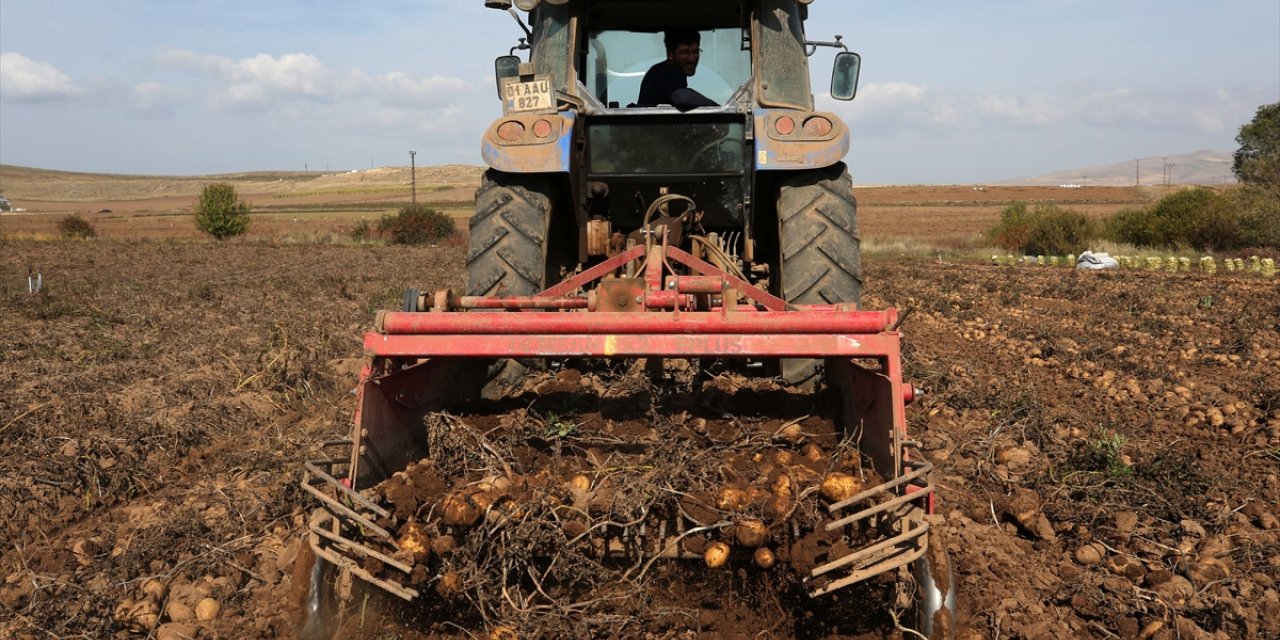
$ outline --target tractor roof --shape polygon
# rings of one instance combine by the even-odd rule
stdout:
[[[645,31],[658,31],[674,27],[706,28],[740,24],[744,5],[755,5],[754,0],[515,0],[515,6],[525,10],[531,10],[540,4],[562,5],[572,2],[578,6],[590,20],[593,29],[623,29]],[[809,4],[813,0],[797,0],[802,4]],[[500,4],[486,0],[489,6]]]

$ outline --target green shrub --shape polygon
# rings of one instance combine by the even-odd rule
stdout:
[[[1095,235],[1094,223],[1081,213],[1053,205],[1037,205],[1029,211],[1025,203],[1015,202],[1007,206],[1002,212],[1000,221],[987,232],[988,239],[1000,248],[1032,255],[1055,255],[1074,254],[1086,248]]]
[[[60,219],[57,226],[60,233],[63,237],[68,238],[84,239],[91,238],[96,236],[96,230],[88,220],[77,214],[70,214]]]
[[[220,240],[243,234],[247,230],[249,223],[249,205],[238,198],[235,188],[231,184],[215,183],[204,187],[194,207],[195,222],[198,229]]]
[[[1235,245],[1231,248],[1245,248],[1262,247],[1280,250],[1280,190],[1250,185],[1246,185],[1225,194],[1222,200],[1226,207],[1230,207],[1236,218],[1238,233]]]
[[[375,231],[367,219],[361,219],[356,224],[347,234],[353,240],[363,242],[370,240],[374,237]]]
[[[455,222],[447,214],[424,205],[408,205],[400,209],[397,215],[384,215],[378,223],[378,231],[386,236],[392,244],[420,244],[442,239],[452,235],[456,230]]]
[[[1141,247],[1176,248],[1189,247],[1198,251],[1226,251],[1249,247],[1280,247],[1280,198],[1274,190],[1265,187],[1246,185],[1222,194],[1203,188],[1184,189],[1164,197],[1149,209],[1122,211],[1107,219],[1104,225],[1104,234],[1109,240]]]

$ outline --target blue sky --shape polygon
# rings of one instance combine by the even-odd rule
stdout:
[[[347,169],[408,164],[408,149],[417,150],[419,164],[480,163],[479,134],[500,111],[493,84],[492,61],[522,35],[509,15],[484,8],[481,0],[300,1],[0,0],[0,163],[58,169],[130,173],[189,174],[275,169]],[[973,183],[1203,149],[1234,151],[1236,132],[1264,104],[1280,101],[1280,0],[1003,1],[966,3],[918,0],[816,0],[812,6],[808,37],[825,41],[837,33],[865,59],[858,99],[842,104],[817,95],[818,105],[846,117],[854,136],[849,162],[858,184]],[[824,92],[832,60],[826,48],[812,58],[815,93]]]

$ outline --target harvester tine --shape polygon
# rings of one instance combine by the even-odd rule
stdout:
[[[314,525],[309,529],[314,533],[353,552],[375,559],[406,574],[411,573],[412,567],[394,559],[389,556]]]
[[[336,463],[345,461],[324,460],[306,461],[304,467],[322,479],[342,495],[363,506],[383,517],[391,517],[391,513],[348,487],[318,466],[323,463]]]
[[[855,566],[855,571],[850,577],[857,577],[846,585],[878,575],[893,568],[904,566],[923,555],[928,546],[928,538],[929,526],[928,522],[921,522],[919,527],[908,527],[898,535],[865,548],[817,567],[809,573],[809,577],[818,577],[842,567]],[[864,564],[875,562],[886,556],[898,556],[894,549],[900,549],[904,552],[909,552],[907,558],[893,558],[888,567],[877,564],[871,572]],[[910,518],[904,518],[904,522],[910,522]],[[828,588],[837,589],[828,584]],[[909,542],[915,544],[901,544]]]

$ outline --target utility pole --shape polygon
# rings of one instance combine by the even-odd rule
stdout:
[[[416,205],[416,151],[410,150],[409,152],[411,159],[411,203]]]
[[[1140,186],[1140,158],[1135,161],[1135,187]]]

